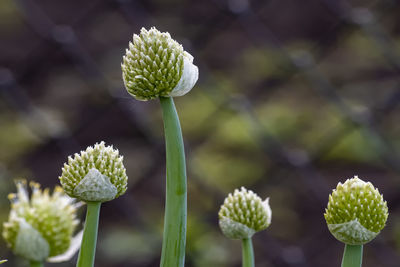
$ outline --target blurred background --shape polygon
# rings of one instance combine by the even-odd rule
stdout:
[[[23,177],[49,187],[57,185],[62,166],[68,156],[102,140],[117,147],[123,156],[129,179],[129,189],[125,195],[102,206],[96,266],[159,266],[163,220],[165,180],[165,149],[159,101],[139,102],[130,97],[123,87],[120,66],[123,54],[134,33],[138,33],[141,27],[155,26],[162,31],[169,31],[194,57],[201,76],[194,89],[186,96],[175,99],[182,126],[187,156],[188,184],[188,233],[186,266],[241,267],[241,243],[224,238],[219,229],[217,213],[226,195],[242,185],[264,197],[269,197],[273,213],[272,224],[268,229],[253,236],[257,266],[276,267],[339,266],[344,246],[329,234],[323,215],[329,194],[336,184],[356,175],[378,187],[388,202],[390,215],[386,227],[379,236],[364,248],[364,266],[399,266],[400,258],[400,104],[400,4],[394,0],[366,0],[360,1],[330,0],[291,1],[207,0],[200,1],[162,0],[92,0],[88,1],[16,0],[0,0],[0,222],[7,221],[9,207],[7,193],[16,191],[13,179]],[[0,257],[9,259],[8,266],[25,266],[23,261],[13,257],[4,242],[0,242]],[[74,266],[75,258],[69,263],[47,266]]]

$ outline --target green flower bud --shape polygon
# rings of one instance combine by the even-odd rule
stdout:
[[[51,257],[59,255],[68,250],[70,246],[73,232],[79,222],[76,218],[76,214],[77,208],[73,199],[65,195],[61,187],[56,187],[52,195],[49,194],[49,189],[41,190],[39,184],[35,183],[29,183],[32,190],[32,196],[30,200],[26,186],[26,181],[16,181],[17,189],[17,193],[8,195],[12,204],[8,222],[3,223],[3,236],[7,243],[14,253],[29,260],[41,262]]]
[[[66,193],[72,197],[77,198],[83,201],[88,202],[96,201],[103,202],[114,199],[125,193],[127,186],[127,179],[126,170],[123,164],[123,156],[120,156],[118,150],[114,150],[112,146],[105,146],[105,142],[95,143],[94,147],[90,146],[79,154],[75,153],[74,158],[70,156],[62,169],[62,174],[59,178],[60,182]]]
[[[242,187],[240,191],[236,189],[233,194],[230,193],[221,207],[219,213],[219,224],[221,229],[225,236],[232,239],[244,239],[252,237],[255,233],[265,229],[269,226],[271,222],[272,212],[269,203],[269,197],[264,201],[253,192]]]
[[[197,81],[198,77],[198,68],[193,63],[193,57],[188,53],[184,51],[182,45],[172,39],[168,32],[161,32],[153,27],[148,31],[142,27],[140,35],[133,34],[133,42],[129,42],[129,49],[126,49],[126,54],[123,58],[123,62],[121,65],[124,83],[127,91],[138,100],[148,100],[160,97],[181,96],[189,92]]]
[[[374,239],[384,227],[388,216],[388,209],[386,201],[383,200],[383,197],[375,187],[369,182],[364,182],[355,175],[354,178],[346,180],[344,184],[339,183],[332,193],[329,197],[329,202],[324,214],[329,230],[335,238],[344,243],[351,245],[362,245]]]

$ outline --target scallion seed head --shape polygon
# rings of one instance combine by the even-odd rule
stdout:
[[[79,154],[77,153],[72,157],[70,156],[62,169],[62,173],[59,178],[62,186],[66,193],[72,197],[77,198],[86,202],[92,202],[96,201],[103,202],[114,199],[125,193],[127,186],[127,182],[128,178],[126,174],[126,170],[123,164],[123,157],[119,155],[119,151],[110,146],[106,146],[104,142],[95,143],[94,147],[90,146]]]
[[[77,207],[74,199],[67,196],[59,186],[55,188],[51,195],[48,188],[41,190],[39,184],[31,182],[32,195],[30,199],[25,180],[20,180],[16,182],[17,188],[17,193],[8,195],[11,202],[11,209],[8,221],[3,224],[3,236],[9,246],[15,254],[29,260],[42,262],[48,258],[59,255],[67,251],[70,246],[72,236],[79,222],[76,217]]]
[[[374,239],[384,227],[388,216],[388,209],[386,201],[383,200],[383,197],[375,187],[369,182],[365,182],[356,176],[348,180],[343,184],[340,182],[330,195],[327,207],[324,214],[329,230],[335,238],[344,243],[351,245],[362,245]]]
[[[244,239],[252,237],[255,233],[265,229],[270,225],[272,214],[269,204],[269,198],[265,199],[264,201],[255,193],[242,187],[241,190],[236,189],[233,194],[228,195],[220,209],[219,214],[219,225],[224,235],[232,239]]]
[[[153,27],[149,30],[142,28],[139,35],[134,34],[133,39],[129,44],[129,48],[127,49],[121,65],[124,84],[127,91],[138,100],[144,101],[160,97],[181,96],[187,93],[192,89],[198,78],[198,68],[193,63],[193,57],[184,50],[182,46],[172,38],[168,32],[161,32]]]

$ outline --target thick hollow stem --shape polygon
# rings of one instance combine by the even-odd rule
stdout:
[[[101,202],[87,202],[87,209],[86,218],[82,240],[81,247],[79,254],[77,263],[76,267],[93,267],[94,265],[95,253],[97,240],[98,226]]]
[[[185,258],[186,228],[187,206],[186,168],[185,161],[184,147],[181,129],[178,116],[175,107],[172,97],[167,98],[161,97],[160,102],[162,107],[163,115],[165,137],[166,149],[166,197],[165,206],[164,229],[162,251],[160,267],[183,267]]]
[[[242,240],[242,266],[245,267],[254,267],[254,255],[252,242],[251,238],[247,238]]]
[[[350,245],[346,244],[345,247],[342,262],[342,267],[360,267],[362,266],[363,246],[364,245]]]
[[[32,261],[30,263],[30,267],[43,267],[44,266],[42,262]]]

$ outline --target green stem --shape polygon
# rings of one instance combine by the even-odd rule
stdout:
[[[245,267],[254,267],[254,254],[252,242],[251,238],[246,238],[248,239],[242,239],[242,266]]]
[[[364,245],[350,245],[346,244],[345,247],[342,262],[342,267],[360,267],[362,266],[363,246]]]
[[[43,263],[44,262],[30,261],[30,267],[43,267],[44,266]]]
[[[101,202],[87,202],[87,209],[86,218],[82,240],[81,247],[79,254],[77,263],[76,267],[93,267],[94,265],[95,254],[97,239],[98,227]]]
[[[164,229],[162,251],[160,267],[183,267],[185,258],[186,228],[187,206],[186,166],[185,161],[184,147],[181,129],[178,116],[175,107],[174,103],[172,98],[168,98],[160,97],[160,102],[162,107],[164,126],[166,149],[166,197],[165,206]]]

